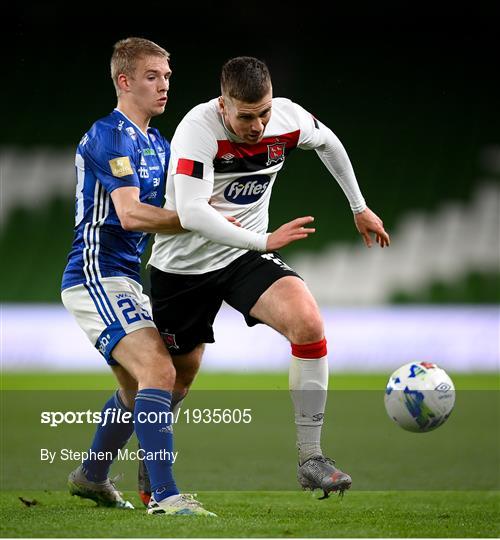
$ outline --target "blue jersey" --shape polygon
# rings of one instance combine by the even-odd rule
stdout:
[[[77,175],[75,235],[62,282],[62,289],[85,283],[98,283],[100,278],[106,277],[125,276],[140,282],[140,259],[150,236],[146,233],[127,231],[122,228],[110,195],[117,188],[128,186],[139,187],[141,202],[160,207],[164,201],[166,171],[170,154],[169,142],[154,128],[148,128],[147,135],[116,108],[110,115],[97,121],[83,137],[78,145],[75,162]]]

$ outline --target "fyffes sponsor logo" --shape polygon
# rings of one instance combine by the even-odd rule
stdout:
[[[270,177],[267,175],[252,175],[235,180],[227,186],[224,192],[225,199],[230,202],[243,205],[252,203],[261,198],[268,188],[270,181]]]

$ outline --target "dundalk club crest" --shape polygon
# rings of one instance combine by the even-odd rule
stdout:
[[[286,142],[276,142],[278,143],[269,144],[267,145],[268,151],[268,159],[266,163],[267,167],[273,163],[278,163],[284,161],[285,157],[285,152]]]
[[[163,337],[164,342],[169,350],[175,349],[176,350],[180,348],[176,342],[176,338],[175,334],[169,333],[165,331],[166,332],[161,332],[161,336]]]

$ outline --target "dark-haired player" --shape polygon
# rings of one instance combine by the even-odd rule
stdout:
[[[182,226],[192,232],[183,235],[157,234],[150,261],[154,320],[178,366],[174,398],[177,402],[185,396],[199,368],[205,343],[214,342],[212,325],[223,300],[241,312],[250,326],[263,322],[287,337],[291,345],[289,380],[295,414],[298,454],[298,480],[304,488],[321,489],[327,494],[332,491],[343,491],[351,486],[351,478],[336,467],[334,462],[323,454],[320,443],[327,392],[328,376],[327,348],[322,318],[316,302],[303,281],[281,258],[278,252],[262,253],[276,249],[267,234],[269,201],[274,183],[289,154],[296,149],[314,150],[343,190],[350,204],[356,226],[368,247],[372,244],[372,233],[380,247],[389,246],[389,238],[380,219],[366,206],[346,151],[332,131],[300,106],[286,98],[273,98],[271,77],[265,63],[253,57],[236,57],[223,64],[221,79],[221,96],[193,108],[180,123],[172,140],[172,154],[168,174],[166,208],[177,211]],[[232,226],[222,216],[235,218],[242,224],[243,230]],[[139,491],[148,492],[146,477]]]

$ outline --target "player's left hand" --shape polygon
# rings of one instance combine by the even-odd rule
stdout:
[[[382,248],[390,245],[390,239],[389,235],[384,229],[382,220],[373,212],[368,207],[362,212],[354,214],[354,220],[357,229],[363,238],[365,244],[369,249],[373,243],[371,234],[375,234],[376,241]]]

